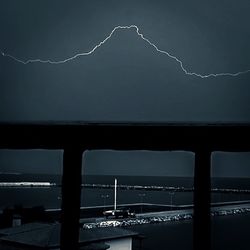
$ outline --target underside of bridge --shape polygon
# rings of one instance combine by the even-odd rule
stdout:
[[[81,185],[82,161],[82,155],[85,150],[96,149],[131,150],[143,150],[166,151],[178,150],[191,151],[195,153],[194,199],[194,221],[193,225],[194,233],[194,237],[193,241],[195,250],[205,249],[209,250],[211,246],[210,207],[210,191],[211,187],[210,183],[211,153],[215,151],[236,152],[245,152],[250,151],[250,124],[225,124],[219,123],[213,124],[203,123],[205,124],[165,123],[95,123],[70,122],[44,123],[21,123],[17,124],[4,123],[0,124],[0,149],[61,149],[64,151],[62,189],[61,240],[61,250],[78,249],[80,207]]]

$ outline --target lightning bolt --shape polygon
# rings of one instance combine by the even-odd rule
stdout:
[[[106,38],[96,45],[89,51],[76,54],[71,57],[67,58],[66,59],[57,61],[49,60],[36,59],[22,60],[12,55],[8,54],[5,53],[1,51],[2,56],[7,57],[8,57],[19,63],[26,64],[24,65],[31,63],[42,63],[57,64],[61,64],[69,62],[76,59],[77,58],[83,56],[88,56],[92,54],[109,40],[117,30],[134,29],[139,37],[144,41],[150,45],[157,52],[165,55],[172,59],[178,63],[181,69],[186,75],[199,77],[200,78],[206,78],[213,77],[226,76],[235,77],[243,74],[250,73],[250,69],[233,73],[228,72],[216,73],[205,74],[205,75],[193,72],[188,71],[183,65],[183,63],[180,59],[166,51],[160,49],[152,42],[141,33],[137,25],[130,25],[128,26],[116,26]]]

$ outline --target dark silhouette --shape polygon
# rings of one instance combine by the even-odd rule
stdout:
[[[44,207],[42,206],[26,207],[21,206],[23,205],[16,205],[13,207],[8,207],[4,209],[3,210],[2,214],[0,217],[0,228],[10,227],[13,226],[13,223],[15,219],[16,219],[20,220],[20,224],[24,224],[34,222],[52,222],[53,220],[46,212]]]

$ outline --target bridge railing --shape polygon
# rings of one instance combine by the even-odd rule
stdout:
[[[250,151],[250,124],[210,124],[156,123],[81,123],[77,122],[73,123],[55,123],[9,124],[5,123],[0,124],[0,149],[64,149],[62,188],[61,237],[61,250],[71,249],[74,250],[78,249],[80,207],[82,163],[82,155],[85,150],[94,149],[135,150],[143,150],[167,151],[180,150],[195,152],[194,190],[194,198],[193,245],[195,250],[203,249],[207,250],[211,248],[210,196],[210,190],[211,152],[216,151],[243,152]]]

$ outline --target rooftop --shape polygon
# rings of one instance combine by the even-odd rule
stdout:
[[[18,227],[11,228],[0,230],[0,241],[7,243],[13,243],[16,245],[18,244],[22,246],[30,246],[42,248],[51,249],[59,247],[60,239],[60,231],[61,225],[58,223],[49,224],[37,223],[28,223],[30,224],[25,224]],[[119,228],[95,228],[97,229],[80,230],[79,243],[81,245],[102,242],[114,239],[125,238],[130,237],[134,237],[138,236],[138,233],[123,229]]]

